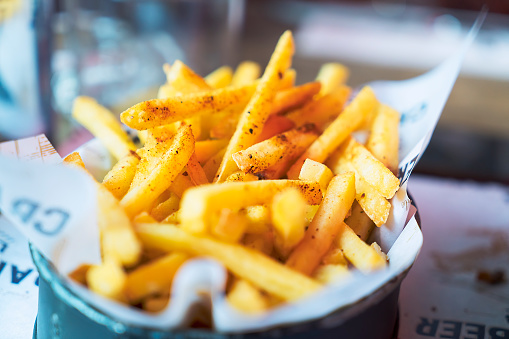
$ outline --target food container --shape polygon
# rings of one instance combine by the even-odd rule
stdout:
[[[39,274],[39,306],[33,334],[33,339],[58,338],[157,338],[235,338],[278,337],[308,338],[312,337],[321,338],[373,338],[387,339],[396,338],[398,327],[398,299],[400,286],[410,268],[392,279],[373,293],[355,303],[339,309],[322,318],[305,322],[280,326],[257,332],[238,334],[225,334],[217,333],[207,329],[187,329],[172,331],[163,331],[119,322],[103,312],[95,308],[75,294],[47,259],[31,245],[30,249],[32,257]],[[419,214],[415,213],[416,221],[420,225]]]

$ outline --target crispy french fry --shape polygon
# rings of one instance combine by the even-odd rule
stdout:
[[[150,214],[155,220],[159,221],[163,220],[171,214],[177,211],[179,207],[180,198],[172,192],[169,198],[159,204],[151,210]]]
[[[63,159],[63,163],[64,163],[67,165],[72,165],[82,169],[86,169],[85,166],[85,165],[79,153],[77,152],[72,152]]]
[[[223,182],[229,175],[237,170],[237,165],[232,159],[231,155],[254,144],[257,137],[260,134],[264,124],[270,113],[270,104],[275,96],[275,92],[285,71],[290,67],[294,49],[293,38],[290,31],[286,31],[281,37],[254,94],[241,115],[237,128],[228,145],[225,154],[215,178],[217,182]]]
[[[340,282],[345,280],[351,275],[349,271],[347,266],[343,265],[333,264],[328,264],[326,265],[322,265],[317,268],[313,274],[313,278],[320,282],[324,284],[331,284]]]
[[[258,173],[263,171],[270,167],[275,165],[296,153],[300,153],[306,149],[318,136],[318,132],[313,125],[306,125],[299,128],[290,130],[256,144],[244,150],[239,151],[233,154],[232,157],[239,169],[247,173]]]
[[[386,199],[391,199],[399,188],[399,179],[386,167],[371,154],[366,148],[351,137],[347,137],[345,142],[338,151],[338,162],[349,162],[354,166],[357,173],[368,183],[381,193]],[[333,169],[335,166],[331,166]]]
[[[295,127],[295,124],[291,120],[284,116],[278,115],[270,115],[267,120],[263,128],[261,134],[257,138],[255,144],[268,139],[272,137],[285,132]]]
[[[188,161],[194,150],[194,138],[190,126],[184,125],[178,131],[171,146],[161,159],[158,165],[142,183],[129,191],[121,200],[121,204],[125,209],[127,214],[132,217],[149,208],[158,196],[168,188]]]
[[[231,86],[238,86],[245,85],[251,83],[259,77],[261,72],[261,68],[259,64],[255,62],[249,61],[244,61],[239,64],[236,69],[231,80]]]
[[[128,273],[125,282],[123,291],[129,303],[134,304],[139,303],[142,299],[151,295],[158,295],[166,293],[170,290],[173,279],[181,265],[189,258],[189,255],[182,253],[176,252],[164,256],[149,263],[143,265]]]
[[[366,85],[345,109],[325,130],[318,138],[300,157],[290,169],[288,172],[288,178],[292,179],[297,178],[303,163],[308,158],[320,162],[324,162],[332,153],[361,123],[365,116],[375,108],[377,104],[376,98],[371,88]]]
[[[322,130],[326,125],[334,120],[341,112],[351,93],[351,88],[345,85],[344,85],[325,95],[315,99],[309,102],[300,108],[292,111],[285,116],[294,122],[298,127],[307,123],[313,123]]]
[[[349,72],[348,68],[341,64],[337,63],[327,63],[322,65],[317,76],[316,80],[320,82],[322,86],[319,94],[322,96],[332,92],[333,90],[346,83],[349,75]]]
[[[189,178],[188,172],[184,170],[180,173],[177,176],[171,185],[169,189],[169,190],[175,194],[181,199],[183,195],[186,190],[190,188],[195,186]]]
[[[123,131],[120,123],[115,118],[111,112],[104,107],[98,104],[93,98],[81,96],[75,99],[73,106],[72,115],[76,120],[90,131],[93,135],[99,139],[115,158],[119,159],[128,154],[131,150],[135,151],[136,147],[127,134]]]
[[[307,275],[311,275],[320,263],[323,257],[327,252],[331,246],[336,236],[341,233],[343,226],[343,221],[350,209],[355,197],[355,174],[350,172],[341,175],[335,176],[331,181],[327,189],[324,199],[306,232],[304,238],[297,246],[290,255],[286,263],[287,266]]]
[[[182,228],[189,232],[202,234],[206,232],[210,229],[211,216],[218,212],[223,208],[229,208],[235,210],[254,205],[259,205],[271,200],[274,195],[284,189],[290,187],[294,187],[300,190],[303,194],[308,204],[319,204],[322,198],[320,189],[318,183],[296,180],[263,180],[259,181],[239,182],[224,183],[220,185],[213,184],[200,186],[187,190],[182,198],[180,212],[180,216],[182,224]]]
[[[321,285],[315,281],[295,271],[256,251],[245,248],[241,245],[225,243],[206,238],[194,236],[174,226],[147,224],[137,224],[138,235],[147,248],[156,248],[167,251],[180,251],[194,255],[203,255],[212,257],[219,261],[235,275],[284,300],[293,300],[301,298],[320,289]]]
[[[325,265],[341,265],[346,266],[349,264],[348,263],[342,249],[332,246],[322,259],[322,264]]]
[[[205,80],[210,87],[215,88],[222,88],[228,86],[232,81],[233,72],[230,66],[222,66],[211,73],[205,77]]]
[[[400,116],[398,112],[386,105],[380,105],[371,126],[371,131],[365,147],[372,153],[374,157],[384,164],[392,173],[397,174],[399,162],[398,148],[399,146],[399,136],[398,127],[399,129]]]
[[[227,146],[229,140],[225,139],[211,139],[207,140],[203,140],[195,142],[195,151],[198,162],[203,165],[215,154]]]
[[[345,256],[353,265],[361,271],[367,273],[383,268],[387,265],[386,259],[373,248],[360,239],[352,229],[345,223],[341,222],[340,232],[339,233],[334,241],[335,244],[338,248],[342,249]]]
[[[187,164],[186,168],[190,178],[194,185],[196,186],[204,184],[208,184],[209,182],[204,171],[197,158],[195,153],[193,152]]]
[[[142,102],[133,106],[125,111],[121,113],[121,121],[128,126],[135,129],[141,130],[169,124],[200,114],[220,112],[226,109],[233,111],[237,110],[236,105],[243,105],[248,101],[258,85],[254,83],[249,85],[238,87],[227,87],[206,92],[201,92],[188,94],[162,99],[154,99]]]
[[[292,188],[288,188],[274,196],[271,207],[272,213],[272,220],[275,232],[276,232],[275,247],[281,257],[286,258],[292,249],[303,239],[305,232],[305,226],[306,201],[298,190]]]
[[[239,241],[243,235],[247,227],[248,220],[244,215],[236,212],[226,208],[220,211],[218,222],[212,226],[212,235],[222,241],[231,243],[235,243]]]
[[[267,310],[270,306],[270,302],[265,294],[253,285],[247,281],[242,279],[235,279],[229,292],[226,298],[229,303],[237,309],[249,313],[254,313],[261,312]]]
[[[162,93],[164,97],[172,96],[176,94],[193,93],[203,91],[210,90],[214,87],[207,84],[206,80],[192,71],[189,67],[179,60],[176,60],[166,73],[167,79],[167,84],[164,88],[164,93]]]
[[[366,214],[358,202],[354,202],[352,207],[352,211],[350,215],[345,221],[357,235],[361,240],[366,241],[369,237],[372,231],[376,226],[372,220]]]
[[[383,195],[365,180],[353,164],[352,160],[342,151],[343,145],[338,151],[338,153],[333,155],[330,159],[330,163],[333,164],[334,173],[340,173],[352,171],[356,174],[355,178],[356,192],[356,199],[368,217],[379,227],[387,221],[390,211],[391,205]]]
[[[154,223],[158,221],[147,212],[143,212],[133,218],[133,223]]]
[[[281,80],[278,86],[278,90],[284,90],[294,86],[295,85],[296,77],[296,70],[290,68],[285,71]]]
[[[328,185],[330,181],[334,175],[332,171],[325,165],[310,159],[306,159],[301,169],[299,176],[299,180],[305,180],[318,182],[323,193],[325,193]]]
[[[253,234],[265,234],[271,231],[271,215],[270,211],[268,207],[264,205],[253,205],[245,208],[245,214],[248,220],[248,226],[246,232]]]
[[[226,151],[226,147],[217,152],[217,153],[208,160],[207,161],[203,167],[203,169],[206,175],[209,182],[212,182],[220,165]]]
[[[233,173],[226,179],[225,183],[226,182],[247,181],[256,181],[260,179],[257,176],[250,173],[245,173],[241,171],[238,171]]]
[[[245,235],[241,243],[246,247],[251,249],[262,253],[268,256],[270,256],[273,251],[274,243],[274,234],[270,231],[264,232],[266,233],[252,234],[250,233]]]
[[[108,260],[98,265],[94,265],[89,268],[86,274],[87,286],[94,292],[105,297],[110,299],[122,301],[124,300],[123,291],[126,279],[126,275],[121,266],[114,261]]]
[[[299,86],[293,87],[277,92],[274,98],[274,101],[271,108],[271,115],[278,115],[283,114],[288,111],[296,108],[301,106],[313,98],[313,96],[319,92],[321,87],[321,83],[314,81],[316,82],[310,82]]]
[[[136,152],[132,151],[117,162],[109,172],[105,176],[102,183],[117,199],[121,199],[128,191],[130,187],[136,172],[137,166],[140,159],[139,155]]]

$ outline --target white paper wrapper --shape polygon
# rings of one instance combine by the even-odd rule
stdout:
[[[211,307],[215,329],[220,332],[241,332],[259,330],[282,324],[293,323],[319,318],[341,308],[355,303],[376,291],[408,269],[415,260],[422,245],[422,234],[413,216],[406,190],[406,183],[413,168],[427,146],[459,71],[464,54],[477,33],[480,25],[479,19],[470,32],[461,50],[435,69],[417,78],[401,82],[381,82],[371,84],[379,100],[390,105],[402,113],[400,132],[401,155],[400,172],[401,187],[393,199],[391,213],[387,224],[375,230],[370,240],[375,241],[388,253],[389,264],[387,269],[366,276],[356,271],[349,280],[335,286],[330,286],[311,296],[257,315],[248,315],[231,308],[224,298],[226,275],[224,268],[213,260],[199,259],[187,263],[179,272],[173,285],[172,301],[164,311],[154,315],[107,300],[96,295],[67,279],[74,291],[90,304],[121,322],[158,329],[182,328],[188,324],[195,304],[202,303]],[[87,176],[74,169],[61,166],[48,166],[43,164],[20,162],[8,157],[0,157],[0,209],[36,246],[55,266],[63,275],[81,264],[100,262],[97,225],[95,189]],[[111,167],[108,154],[98,141],[93,141],[79,150],[86,164],[98,175]],[[1,144],[0,153],[23,142],[35,143],[34,138],[9,145]],[[202,291],[207,291],[208,297],[204,299]]]

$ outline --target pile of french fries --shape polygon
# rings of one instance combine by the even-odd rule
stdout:
[[[342,65],[333,63],[323,65],[315,81],[295,86],[296,71],[291,68],[294,44],[291,32],[287,31],[280,38],[263,75],[259,65],[246,60],[234,70],[224,66],[203,78],[179,61],[163,67],[168,81],[160,87],[158,98],[139,103],[121,113],[121,122],[137,131],[142,146],[138,147],[129,137],[113,114],[89,97],[77,97],[72,115],[95,135],[118,161],[101,182],[97,182],[103,264],[78,268],[70,276],[100,295],[153,312],[161,311],[169,302],[172,282],[179,268],[189,260],[203,256],[215,258],[230,272],[225,296],[232,306],[244,312],[260,312],[311,294],[326,285],[341,282],[355,269],[367,274],[387,266],[387,258],[376,243],[366,243],[371,231],[387,222],[391,205],[389,201],[400,187],[396,174],[398,163],[398,135],[399,113],[378,102],[370,87],[363,87],[355,96],[346,84],[348,69]],[[63,162],[70,166],[85,167],[78,153],[72,153]],[[364,144],[352,136],[365,135]]]

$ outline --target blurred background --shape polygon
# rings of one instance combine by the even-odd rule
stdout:
[[[454,52],[471,26],[483,4],[487,4],[490,11],[478,37],[469,51],[460,76],[452,92],[427,151],[416,167],[415,172],[440,176],[509,183],[509,2],[504,0],[492,1],[430,0],[311,1],[215,0],[160,1],[144,0],[0,0],[0,141],[45,133],[63,156],[91,138],[90,134],[75,123],[70,116],[73,99],[78,95],[90,95],[117,113],[137,102],[155,97],[159,86],[165,81],[162,65],[180,59],[192,67],[198,74],[205,75],[224,64],[234,67],[242,60],[254,60],[265,66],[281,33],[288,28],[294,31],[297,48],[293,63],[298,72],[297,83],[314,80],[322,62],[338,61],[348,66],[351,72],[349,83],[353,88],[371,80],[397,80],[413,77],[429,70]]]

